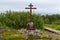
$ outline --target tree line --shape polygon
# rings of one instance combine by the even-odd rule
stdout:
[[[54,14],[50,15],[46,14],[47,15],[42,15],[42,17],[44,21],[45,24],[58,24],[59,26],[60,22],[60,14]]]

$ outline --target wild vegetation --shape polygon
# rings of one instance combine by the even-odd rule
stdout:
[[[13,28],[15,29],[26,28],[26,24],[28,23],[30,19],[29,18],[29,12],[17,12],[11,11],[7,11],[4,13],[0,13],[0,26]],[[60,30],[60,15],[58,14],[54,14],[50,15],[46,14],[47,15],[34,14],[33,12],[33,18],[32,18],[34,23],[36,27],[36,28],[41,29],[43,28],[43,25],[46,26],[59,30]]]
[[[5,13],[1,13],[0,16],[0,26],[8,27],[16,29],[25,28],[26,28],[26,26],[30,19],[29,18],[29,12],[18,12],[6,11]],[[39,15],[37,14],[33,14],[33,18],[32,18],[34,23],[36,27],[37,28],[42,29],[43,27],[43,21],[41,15],[40,17],[40,13]]]

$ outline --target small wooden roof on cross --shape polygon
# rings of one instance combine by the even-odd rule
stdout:
[[[30,22],[32,22],[32,9],[36,9],[38,8],[33,8],[33,6],[31,2],[29,6],[28,4],[29,7],[24,8],[26,9],[30,9]]]

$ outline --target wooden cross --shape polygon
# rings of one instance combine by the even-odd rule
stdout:
[[[24,9],[30,9],[30,22],[32,22],[32,9],[37,9],[32,7],[34,6],[30,3],[29,8],[27,7]]]

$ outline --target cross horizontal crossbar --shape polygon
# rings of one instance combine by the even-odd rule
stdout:
[[[36,8],[24,8],[27,9],[38,9]]]

